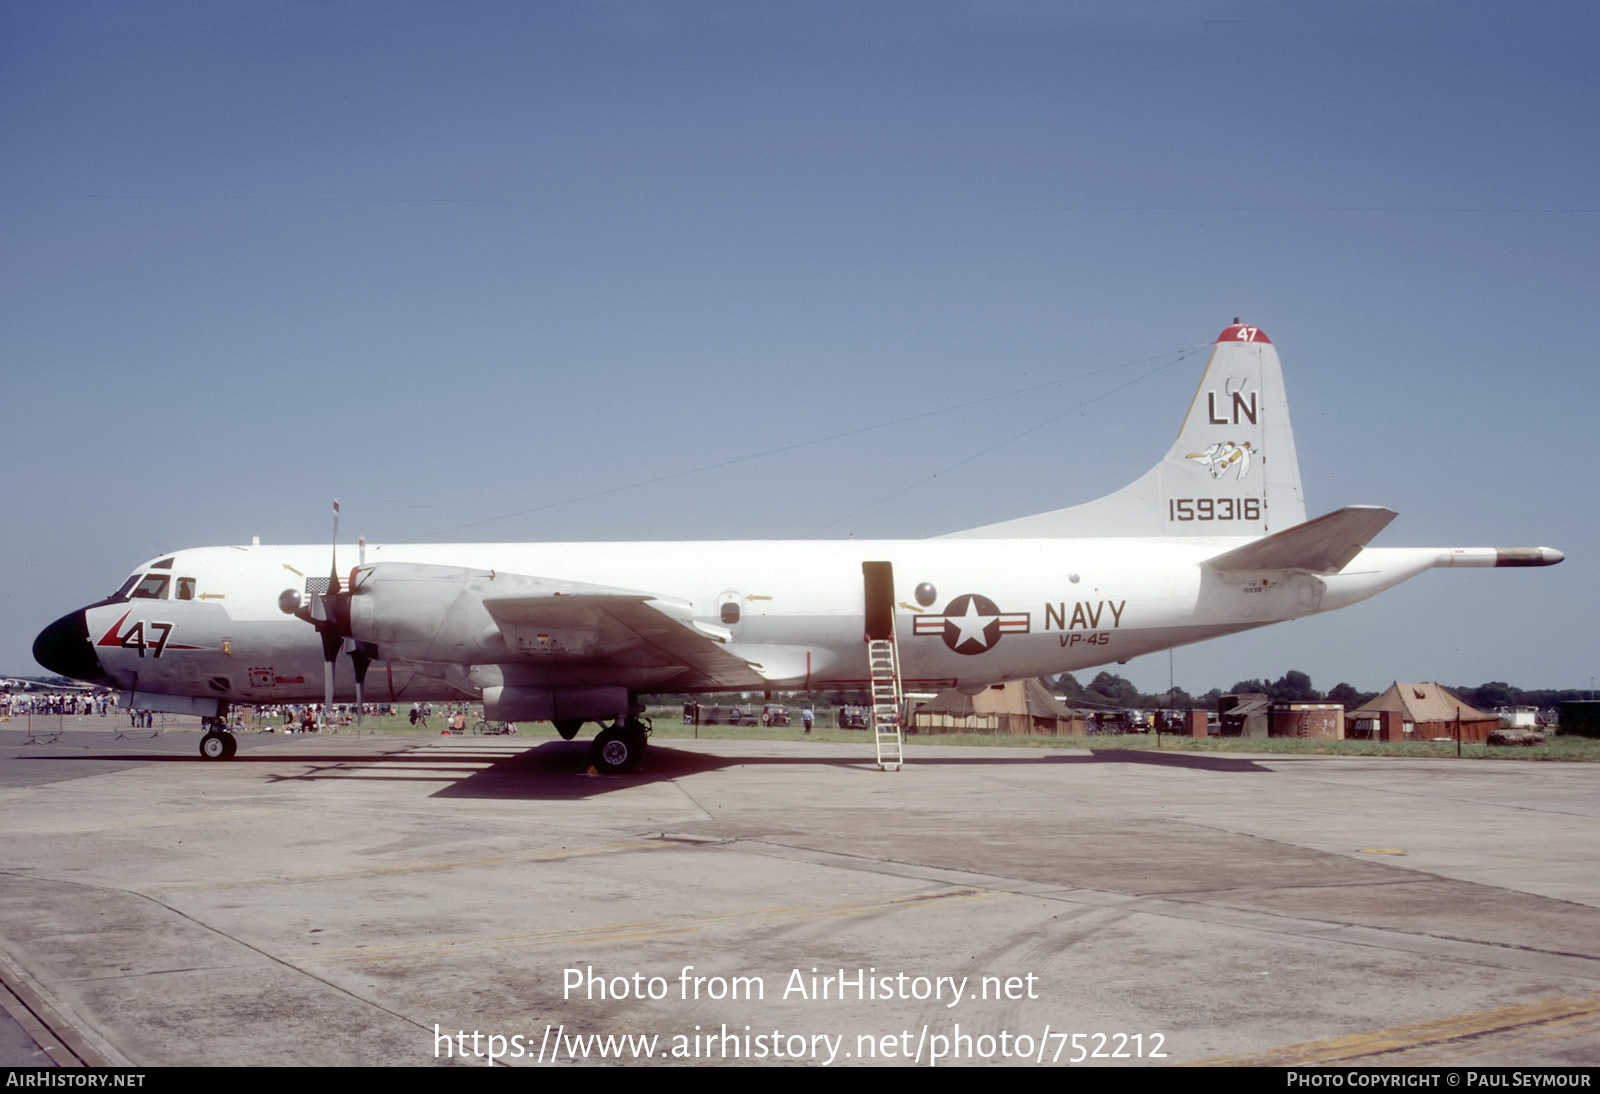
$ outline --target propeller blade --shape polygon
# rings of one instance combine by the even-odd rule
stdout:
[[[334,498],[333,505],[333,539],[331,557],[330,582],[328,592],[329,596],[335,596],[341,591],[339,583],[337,561],[337,542],[339,515],[339,502]]]
[[[333,699],[334,673],[334,663],[331,659],[325,661],[324,671],[325,693],[325,700],[322,717],[324,731],[328,728],[330,722]]]
[[[324,698],[321,727],[327,729],[333,726],[333,706],[335,666],[339,655],[349,641],[354,649],[352,656],[356,664],[357,719],[360,719],[360,703],[366,669],[374,657],[350,636],[350,595],[341,583],[337,563],[337,540],[340,508],[336,498],[333,502],[333,536],[329,580],[325,592],[311,592],[308,605],[296,605],[296,597],[286,601],[280,597],[280,609],[305,620],[315,627],[322,642],[324,659]],[[353,594],[357,569],[352,569],[350,576],[350,589]]]
[[[356,716],[357,732],[361,729],[363,717],[363,703],[364,681],[367,671],[374,660],[365,643],[353,642],[350,654],[355,670],[357,711]]]
[[[331,665],[336,659],[343,646],[343,638],[331,624],[319,629],[322,642],[325,662]]]

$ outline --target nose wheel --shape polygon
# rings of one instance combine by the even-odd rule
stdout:
[[[202,736],[199,746],[200,755],[207,760],[223,760],[232,758],[237,750],[237,741],[233,734],[215,729],[211,729]]]

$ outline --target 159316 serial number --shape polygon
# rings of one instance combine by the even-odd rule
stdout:
[[[1261,499],[1253,498],[1191,498],[1169,499],[1169,521],[1256,521],[1261,519]]]

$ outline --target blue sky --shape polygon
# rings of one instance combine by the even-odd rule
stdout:
[[[1205,357],[1151,371],[1240,316],[1269,332],[1283,357],[1310,512],[1369,502],[1400,512],[1378,545],[1556,545],[1570,557],[1553,570],[1435,572],[1346,611],[1176,652],[1177,682],[1196,689],[1302,668],[1323,689],[1343,680],[1373,691],[1396,678],[1585,687],[1596,670],[1595,349],[1600,12],[1593,4],[1341,3],[95,3],[0,0],[0,359],[5,387],[0,673],[32,673],[31,638],[47,622],[113,588],[137,562],[180,545],[323,541],[336,495],[348,540],[885,537],[935,534],[1090,499],[1132,480],[1169,446]],[[1120,668],[1145,689],[1166,686],[1166,655]]]

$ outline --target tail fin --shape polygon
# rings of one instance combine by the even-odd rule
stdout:
[[[1262,330],[1235,322],[1220,333],[1178,438],[1164,459],[1138,480],[1115,493],[1081,505],[953,533],[954,538],[1032,538],[1186,536],[1261,536],[1305,522],[1305,508],[1280,364],[1275,348]]]

